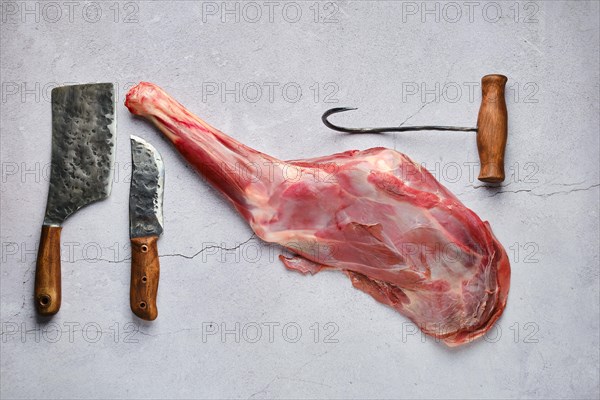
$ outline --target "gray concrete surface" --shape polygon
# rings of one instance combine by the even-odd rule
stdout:
[[[1,398],[599,398],[599,221],[599,2],[399,2],[385,1],[283,2],[202,2],[186,1],[76,2],[2,1],[1,32],[1,246]],[[357,148],[392,146],[422,163],[484,219],[488,220],[511,257],[512,277],[508,306],[501,320],[485,339],[456,350],[419,335],[405,318],[352,287],[345,275],[329,271],[310,277],[287,271],[277,259],[280,249],[259,243],[241,218],[203,181],[150,125],[131,117],[122,103],[128,87],[141,80],[155,82],[208,122],[251,146],[284,159],[310,157]],[[113,196],[81,211],[67,221],[63,231],[63,304],[60,313],[48,322],[35,317],[32,298],[35,257],[48,187],[51,136],[49,95],[52,87],[66,83],[112,81],[118,87],[118,147]],[[128,305],[129,278],[128,203],[131,133],[151,141],[161,152],[166,165],[165,232],[158,244],[162,255],[158,320],[149,324],[133,317]],[[417,133],[398,135],[344,137],[321,126],[320,113],[333,106],[357,106],[360,110],[337,119],[348,124],[377,125],[406,123],[475,124],[480,100],[479,78],[488,73],[506,73],[510,131],[507,153],[507,179],[500,189],[483,188],[473,175],[478,156],[474,139],[469,133]]]

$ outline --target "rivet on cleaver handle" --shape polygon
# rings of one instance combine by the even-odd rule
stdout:
[[[131,136],[132,170],[130,193],[130,235],[132,251],[130,294],[130,306],[135,315],[146,320],[154,320],[159,314],[156,306],[160,271],[157,243],[158,238],[163,231],[163,221],[162,208],[164,177],[164,166],[159,153],[154,147],[139,137]]]
[[[63,222],[71,215],[81,208],[91,203],[109,197],[111,190],[115,148],[115,100],[113,83],[99,83],[58,87],[52,90],[51,98],[52,108],[52,150],[51,173],[48,196],[37,261],[34,295],[37,312],[42,315],[53,315],[59,311],[61,302],[60,236]]]

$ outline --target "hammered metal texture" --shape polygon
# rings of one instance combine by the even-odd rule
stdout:
[[[164,168],[161,156],[155,148],[139,137],[131,136],[131,149],[133,166],[130,190],[129,210],[130,222],[130,238],[160,235],[163,231],[163,220],[162,207],[164,180]]]
[[[111,191],[115,148],[116,125],[114,88],[112,83],[100,83],[59,87],[52,90],[52,152],[51,175],[44,225],[61,225],[64,220],[83,206],[108,197]]]

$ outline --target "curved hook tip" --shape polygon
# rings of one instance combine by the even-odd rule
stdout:
[[[324,114],[330,115],[336,113],[348,111],[356,110],[359,108],[349,107],[335,107],[337,108],[332,108],[326,111]]]
[[[339,127],[335,125],[328,121],[328,117],[334,114],[343,112],[348,111],[357,110],[357,108],[347,107],[335,107],[337,108],[332,108],[324,112],[321,118],[323,123],[328,127],[331,129],[339,131],[345,132],[348,130],[345,128]]]

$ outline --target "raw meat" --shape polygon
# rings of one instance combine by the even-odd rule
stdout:
[[[500,316],[505,306],[509,288],[510,268],[506,252],[494,236],[489,225],[467,208],[429,173],[402,153],[387,148],[374,148],[362,151],[350,151],[314,159],[283,161],[257,151],[222,133],[194,115],[154,84],[143,82],[129,90],[125,104],[132,113],[147,118],[155,124],[195,168],[230,201],[263,241],[279,243],[297,255],[292,258],[280,257],[287,268],[313,274],[324,268],[340,269],[348,276],[354,286],[411,319],[425,333],[440,339],[449,346],[461,345],[484,334]]]

